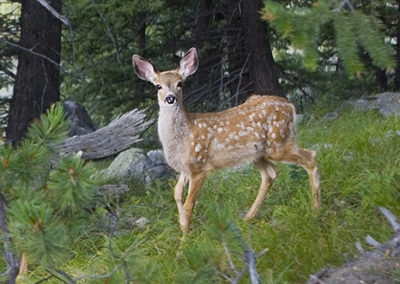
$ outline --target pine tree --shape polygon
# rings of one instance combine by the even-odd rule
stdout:
[[[377,67],[384,69],[389,69],[394,67],[393,51],[389,45],[384,43],[383,26],[380,20],[373,14],[366,14],[359,10],[356,10],[348,1],[336,2],[322,0],[313,3],[308,7],[300,7],[296,5],[292,5],[288,8],[278,2],[266,1],[265,6],[262,12],[262,17],[270,23],[271,27],[275,29],[282,37],[290,41],[291,45],[295,48],[303,52],[303,65],[311,70],[316,70],[320,59],[319,54],[324,48],[322,37],[327,35],[322,35],[321,28],[326,30],[326,26],[333,26],[334,34],[334,40],[338,56],[342,62],[350,77],[359,76],[365,71],[365,64],[363,61],[363,56],[366,52],[372,60],[372,64]]]
[[[98,185],[95,176],[95,167],[89,163],[85,163],[79,156],[60,156],[57,149],[66,137],[69,124],[65,122],[61,103],[50,109],[46,115],[42,115],[38,121],[34,122],[30,129],[27,137],[17,149],[13,149],[10,145],[1,145],[0,150],[0,185],[1,193],[8,205],[7,214],[7,221],[11,238],[12,252],[20,259],[24,254],[29,264],[41,266],[49,271],[55,271],[59,265],[69,259],[72,245],[76,239],[90,231],[89,223],[91,220],[90,213],[87,209],[94,198],[95,190]],[[3,230],[1,235],[5,236],[8,233]]]

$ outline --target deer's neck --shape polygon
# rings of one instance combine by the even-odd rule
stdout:
[[[168,164],[175,170],[179,172],[184,171],[181,156],[185,155],[184,151],[186,147],[185,146],[186,140],[190,133],[189,131],[187,115],[182,106],[170,107],[166,106],[160,108],[159,116],[158,121],[158,133],[163,147],[164,153],[166,159]]]

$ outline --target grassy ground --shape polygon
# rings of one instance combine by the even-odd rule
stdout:
[[[109,201],[115,205],[120,218],[120,224],[112,244],[114,251],[126,264],[138,283],[226,283],[220,273],[234,278],[235,274],[231,267],[223,246],[222,237],[224,235],[234,263],[238,270],[242,270],[241,249],[237,241],[229,234],[229,230],[220,230],[228,219],[236,225],[247,244],[257,253],[268,247],[268,252],[258,258],[256,264],[262,283],[304,283],[310,275],[325,267],[340,266],[357,254],[355,242],[359,241],[364,244],[364,238],[369,234],[380,242],[386,241],[392,233],[389,225],[378,210],[378,206],[385,206],[400,218],[400,118],[393,117],[385,119],[373,112],[353,112],[348,110],[336,121],[324,121],[314,118],[302,123],[298,128],[298,144],[305,148],[317,150],[321,177],[322,207],[319,211],[310,210],[311,198],[308,176],[303,169],[295,166],[279,165],[280,173],[261,208],[258,219],[245,223],[241,218],[255,198],[260,180],[258,171],[250,165],[239,170],[228,170],[216,172],[209,176],[202,190],[194,212],[190,234],[184,241],[176,219],[177,212],[173,195],[174,180],[147,186],[137,183],[131,183],[131,195],[123,200]],[[96,233],[77,243],[73,256],[63,269],[72,275],[108,273],[117,265],[115,259],[110,256],[107,234]],[[125,272],[121,269],[106,280],[84,280],[78,283],[124,283]],[[22,278],[23,283],[32,283],[49,274],[33,270]],[[136,227],[132,229],[125,224],[136,217],[146,217],[150,222],[143,228]],[[251,283],[247,273],[239,283]],[[96,214],[104,217],[104,209],[98,208]],[[58,283],[56,279],[47,283]]]

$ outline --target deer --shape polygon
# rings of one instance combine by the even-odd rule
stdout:
[[[160,72],[148,61],[136,54],[132,56],[134,71],[140,79],[150,82],[156,87],[159,107],[158,132],[167,164],[180,174],[174,190],[174,198],[177,204],[179,225],[184,235],[189,232],[190,222],[194,207],[205,179],[209,173],[218,169],[236,166],[242,164],[252,162],[261,174],[261,184],[255,200],[243,219],[248,220],[255,217],[268,191],[278,174],[276,163],[296,164],[303,167],[307,172],[310,180],[312,197],[312,208],[320,208],[320,194],[319,173],[316,161],[316,152],[298,147],[295,142],[295,123],[296,111],[294,105],[285,98],[271,95],[253,94],[241,105],[220,112],[208,113],[194,113],[186,112],[183,103],[183,82],[190,76],[196,72],[199,63],[196,49],[191,47],[181,59],[178,69]],[[189,182],[189,186],[186,198],[184,201],[184,191]]]

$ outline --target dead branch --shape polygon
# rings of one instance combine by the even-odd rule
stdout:
[[[139,136],[154,122],[151,120],[145,122],[146,115],[144,110],[133,109],[134,110],[116,118],[110,124],[91,133],[84,135],[71,137],[66,139],[60,149],[62,154],[70,154],[82,152],[82,159],[89,160],[98,159],[115,155],[124,150],[128,149],[133,144],[142,141]]]
[[[69,21],[66,17],[67,16],[62,15],[55,10],[47,1],[43,0],[36,0],[36,1],[49,11],[51,14],[63,23],[68,26],[70,26],[70,22]]]
[[[46,60],[54,65],[59,69],[64,71],[64,68],[59,64],[50,58],[40,53],[34,51],[34,47],[30,48],[26,48],[17,44],[13,43],[8,41],[3,38],[0,38],[0,43],[3,43],[8,45],[14,48],[16,48],[24,51],[36,56],[38,56]]]

